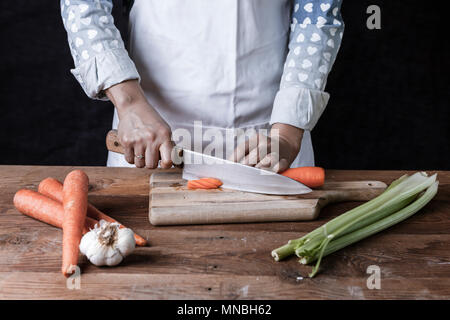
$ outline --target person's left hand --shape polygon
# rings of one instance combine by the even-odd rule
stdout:
[[[299,153],[304,130],[287,124],[277,123],[272,125],[269,137],[262,134],[256,134],[238,146],[229,158],[229,160],[252,166],[277,172],[282,172],[288,169]]]

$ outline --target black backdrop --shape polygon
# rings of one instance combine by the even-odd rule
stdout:
[[[331,97],[328,107],[312,134],[317,164],[327,168],[348,169],[449,169],[449,113],[450,90],[449,83],[449,29],[443,16],[442,1],[344,0],[342,10],[346,28],[341,49],[327,85]],[[0,164],[83,165],[104,165],[106,161],[104,138],[111,125],[113,106],[108,102],[93,101],[87,98],[69,71],[73,66],[59,12],[59,0],[16,0],[0,2],[0,38],[2,42],[0,53]],[[366,26],[366,9],[371,3],[381,6],[382,30],[368,30]],[[122,34],[126,37],[127,22],[121,1],[115,1],[113,14]]]

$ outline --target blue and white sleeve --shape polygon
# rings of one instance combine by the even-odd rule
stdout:
[[[340,11],[342,0],[295,0],[293,9],[289,49],[281,81],[280,88],[275,99],[270,123],[284,123],[307,130],[312,130],[323,112],[329,100],[329,94],[324,91],[328,75],[334,62],[341,43],[344,29],[344,24]]]
[[[110,87],[126,80],[139,79],[139,75],[133,62],[130,58],[126,50],[119,31],[115,26],[113,16],[111,15],[112,5],[112,0],[60,0],[63,23],[68,35],[68,42],[75,66],[71,71],[89,97],[102,100],[107,100],[104,91]]]

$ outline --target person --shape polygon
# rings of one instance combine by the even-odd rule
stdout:
[[[153,168],[160,166],[166,169],[172,165],[171,155],[173,134],[176,130],[191,133],[195,131],[195,123],[201,122],[202,128],[214,128],[220,131],[253,129],[256,133],[230,156],[232,160],[279,172],[291,167],[314,165],[314,157],[310,134],[328,103],[329,94],[324,91],[327,78],[340,47],[344,26],[340,10],[341,0],[139,0],[133,2],[129,15],[129,46],[127,51],[111,14],[113,0],[61,0],[61,12],[75,66],[71,71],[89,97],[101,100],[110,100],[115,106],[113,124],[125,149],[125,156],[109,152],[107,166],[131,166]],[[262,152],[263,139],[257,132],[267,129],[269,138],[277,137],[279,150]]]

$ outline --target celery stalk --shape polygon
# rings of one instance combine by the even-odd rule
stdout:
[[[331,232],[332,237],[336,239],[346,233],[346,231],[358,224],[365,223],[372,217],[372,220],[379,220],[387,215],[391,214],[400,208],[394,209],[397,205],[409,199],[430,186],[436,180],[436,175],[425,179],[426,180],[420,179],[414,175],[409,178],[412,183],[408,184],[404,184],[400,190],[396,190],[395,196],[388,200],[373,211],[370,211],[354,217],[352,221],[347,222],[348,218],[340,220],[336,225],[336,229]],[[302,246],[296,249],[296,253],[299,257],[309,259],[318,259],[318,261],[311,276],[314,276],[318,269],[320,262],[320,257],[324,252],[326,248],[320,248],[324,245],[327,246],[329,243],[328,237],[320,236],[314,240],[321,244],[315,248],[308,247],[308,245]],[[396,189],[395,186],[392,191]],[[397,187],[401,185],[401,182]]]
[[[297,248],[304,244],[306,239],[310,239],[324,231],[320,228],[316,228],[316,229],[302,237],[297,239],[289,240],[287,244],[272,251],[271,254],[275,261],[279,261],[295,253],[296,248]],[[403,176],[396,180],[391,183],[386,189],[383,193],[385,193],[401,182],[409,176],[404,174]],[[340,216],[340,217],[351,214],[351,212],[358,208],[361,209],[361,206],[347,212]],[[311,245],[312,243],[308,244]]]
[[[348,245],[382,230],[405,219],[416,212],[432,199],[437,190],[436,174],[430,177],[423,173],[416,173],[411,176],[403,176],[396,180],[379,196],[335,218],[299,239],[291,240],[285,245],[272,251],[272,255],[277,262],[294,253],[301,258],[300,262],[305,264],[318,260],[310,276],[317,274],[322,257]],[[416,195],[423,193],[420,197]]]
[[[379,196],[337,217],[303,237],[302,239],[309,240],[304,242],[304,245],[300,245],[295,248],[290,247],[299,257],[317,254],[318,248],[325,239],[328,234],[333,234],[335,239],[344,234],[353,231],[357,228],[363,227],[388,215],[400,209],[407,204],[408,199],[412,200],[412,196],[422,191],[435,181],[436,176],[428,177],[422,173],[417,173],[411,176],[403,176],[395,181]],[[277,254],[277,249],[272,252],[272,257]],[[286,247],[283,252],[285,258],[287,251]]]
[[[342,232],[336,231],[333,235],[335,239],[339,237],[371,224],[394,213],[403,208],[414,200],[416,196],[414,195],[409,198],[399,202],[391,204],[389,207],[379,207],[372,211],[368,215],[360,217],[355,218],[352,222],[344,226],[345,230]],[[314,252],[314,248],[325,240],[322,238],[317,237],[313,239],[308,243],[302,246],[298,246],[294,253],[299,257],[303,257],[307,251]]]
[[[324,251],[323,256],[326,256],[345,247],[372,235],[377,233],[394,225],[410,217],[424,207],[437,193],[439,181],[436,181],[421,195],[413,202],[397,212],[372,224],[345,235],[330,242]],[[301,263],[306,264],[316,261],[317,257],[303,259]]]
[[[279,261],[295,253],[296,249],[300,247],[308,241],[308,247],[312,249],[315,245],[316,246],[320,244],[321,239],[311,242],[310,240],[324,232],[323,228],[326,228],[327,224],[339,218],[342,219],[342,217],[348,216],[356,212],[363,213],[364,207],[367,207],[369,202],[374,202],[375,199],[372,200],[337,217],[332,220],[323,226],[317,228],[311,232],[302,237],[297,239],[289,240],[287,244],[272,251],[272,256],[275,261]],[[404,175],[397,179],[390,184],[382,194],[384,194],[388,191],[402,182],[410,176]],[[307,241],[305,240],[310,239]]]
[[[371,211],[380,208],[374,212],[381,214],[383,209],[387,209],[394,205],[403,201],[421,192],[426,189],[436,181],[436,174],[430,177],[418,178],[416,174],[401,182],[390,190],[375,198],[369,210],[365,209],[362,213],[356,210],[353,215],[344,216],[341,220],[342,215],[334,219],[327,224],[328,234],[332,234],[337,238],[341,232],[358,222],[362,221],[369,215],[375,211]]]

